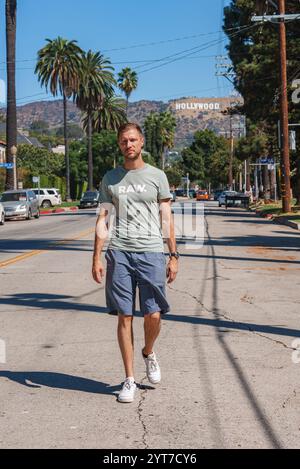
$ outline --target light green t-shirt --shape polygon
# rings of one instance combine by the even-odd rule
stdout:
[[[143,168],[134,170],[127,170],[122,167],[118,167],[106,173],[102,180],[100,191],[100,203],[111,203],[114,208],[111,220],[111,235],[109,244],[109,248],[125,251],[140,252],[164,252],[160,220],[159,205],[160,200],[172,198],[167,177],[163,171],[146,163]]]

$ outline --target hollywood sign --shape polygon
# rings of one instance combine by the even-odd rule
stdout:
[[[176,103],[176,105],[175,109],[178,110],[220,110],[220,103],[217,102],[213,103],[207,103],[195,102],[189,103],[183,102],[185,103]]]

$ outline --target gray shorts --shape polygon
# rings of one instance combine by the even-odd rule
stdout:
[[[165,287],[166,277],[166,262],[164,253],[154,252],[146,252],[140,253],[108,249],[105,256],[107,262],[106,285],[106,302],[109,314],[122,314],[131,316],[135,314],[136,288],[138,285],[139,291],[140,309],[143,314],[150,314],[156,312],[167,313],[170,309],[169,305],[166,299]]]

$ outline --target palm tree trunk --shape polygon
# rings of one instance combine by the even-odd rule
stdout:
[[[162,150],[161,159],[161,168],[164,172],[165,168],[165,149],[163,146]]]
[[[88,111],[88,190],[93,190],[93,163],[92,144],[92,122],[91,111]]]
[[[251,189],[251,178],[250,169],[251,171],[250,162],[248,158],[247,160],[247,164],[246,162],[247,167],[247,171],[246,186],[246,190],[248,193]]]
[[[67,99],[65,93],[64,93],[63,97],[64,117],[64,132],[65,152],[65,160],[66,180],[66,200],[68,201],[72,200],[70,198],[70,174],[69,153],[68,137],[67,128]]]
[[[6,154],[8,163],[13,163],[13,156],[11,153],[11,147],[17,145],[17,126],[16,103],[15,72],[15,62],[16,40],[16,18],[17,0],[6,0],[6,37],[7,59],[7,108],[6,131],[6,137],[7,149]],[[10,189],[14,189],[14,174],[15,169],[11,170],[7,170],[5,188]]]
[[[126,95],[126,116],[128,119],[128,111],[129,101],[129,97],[130,96]]]

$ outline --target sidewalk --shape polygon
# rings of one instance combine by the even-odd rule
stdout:
[[[264,218],[277,223],[288,226],[295,229],[300,230],[300,211],[293,211],[288,214],[281,214],[280,206],[266,205],[262,205],[257,208],[253,206],[250,210],[255,211],[257,215]]]

